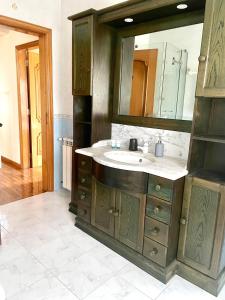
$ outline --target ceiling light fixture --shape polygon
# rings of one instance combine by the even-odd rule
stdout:
[[[177,4],[177,9],[184,10],[182,9],[187,9],[188,5],[186,4],[179,4],[178,6]]]
[[[125,18],[124,21],[128,23],[129,23],[133,22],[133,18]]]

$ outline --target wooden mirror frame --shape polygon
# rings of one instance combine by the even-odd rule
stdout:
[[[166,30],[202,23],[204,22],[204,10],[197,10],[199,11],[185,13],[164,18],[158,19],[153,21],[137,24],[127,27],[121,28],[117,30],[116,43],[116,57],[114,79],[113,111],[112,114],[112,123],[116,123],[137,126],[148,127],[169,130],[187,132],[191,132],[192,121],[186,120],[167,119],[150,117],[144,117],[124,115],[119,115],[119,106],[120,100],[119,93],[120,95],[121,72],[122,43],[122,39],[129,37]]]

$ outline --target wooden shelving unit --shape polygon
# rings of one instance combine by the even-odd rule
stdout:
[[[79,15],[68,17],[72,22],[72,30],[73,34],[72,49],[73,55],[72,78],[73,86],[72,90],[73,94],[73,126],[72,179],[72,189],[70,206],[69,210],[77,214],[77,206],[79,198],[78,179],[78,171],[79,167],[75,150],[79,148],[89,147],[94,143],[102,139],[107,139],[111,137],[110,108],[112,84],[111,77],[106,75],[110,73],[113,62],[111,44],[114,37],[114,32],[104,25],[101,25],[96,22],[95,10],[90,10],[85,16]]]
[[[196,99],[195,111],[193,123],[191,143],[189,158],[189,170],[190,174],[205,179],[214,181],[225,182],[225,176],[222,174],[225,173],[225,99],[219,98],[206,98],[200,97]]]

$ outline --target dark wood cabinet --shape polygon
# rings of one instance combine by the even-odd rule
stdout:
[[[195,269],[211,277],[216,279],[225,266],[224,251],[225,250],[224,239],[225,220],[224,216],[225,212],[225,186],[218,183],[212,182],[189,176],[186,179],[184,198],[181,221],[181,228],[179,245],[178,258],[181,261]]]
[[[142,253],[143,244],[144,224],[145,204],[146,200],[146,196],[143,194],[132,193],[127,191],[116,190],[116,215],[119,214],[115,221],[115,238],[122,243],[139,252]]]
[[[94,24],[93,20],[94,16],[90,15],[91,16],[84,17],[80,19],[73,21],[72,30],[73,63],[72,74],[73,91],[73,95],[78,95],[87,96],[92,95],[92,78],[93,56],[93,28]]]
[[[142,194],[136,194],[125,191],[122,191],[108,186],[101,183],[95,179],[93,179],[93,195],[91,221],[92,225],[104,232],[114,237],[122,243],[139,252],[142,252],[144,225],[145,201],[146,197]]]
[[[225,97],[225,49],[224,45],[225,41],[225,25],[224,27],[225,19],[225,4],[224,0],[207,0],[206,4],[204,26],[202,43],[201,52],[199,59],[199,68],[197,86],[196,96],[211,97]]]
[[[93,195],[91,221],[92,225],[96,227],[102,231],[112,236],[114,236],[115,218],[115,191],[114,189],[103,184],[94,179],[93,180]]]
[[[72,162],[73,166],[72,171],[72,186],[71,201],[68,209],[73,213],[77,213],[78,197],[77,188],[79,172],[78,159],[74,151],[78,148],[89,147],[94,143],[100,140],[111,138],[110,107],[112,82],[110,74],[113,63],[113,51],[111,47],[114,35],[113,31],[108,27],[103,24],[98,24],[94,10],[90,10],[88,14],[69,17],[72,22],[72,33],[73,37],[72,44],[72,54],[73,62],[72,69],[73,101],[73,147]]]

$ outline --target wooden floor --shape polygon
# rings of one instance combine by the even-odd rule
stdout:
[[[8,203],[32,196],[38,194],[42,193],[42,172],[41,168],[37,168],[21,170],[16,169],[6,164],[2,164],[2,168],[0,168],[0,205]]]

